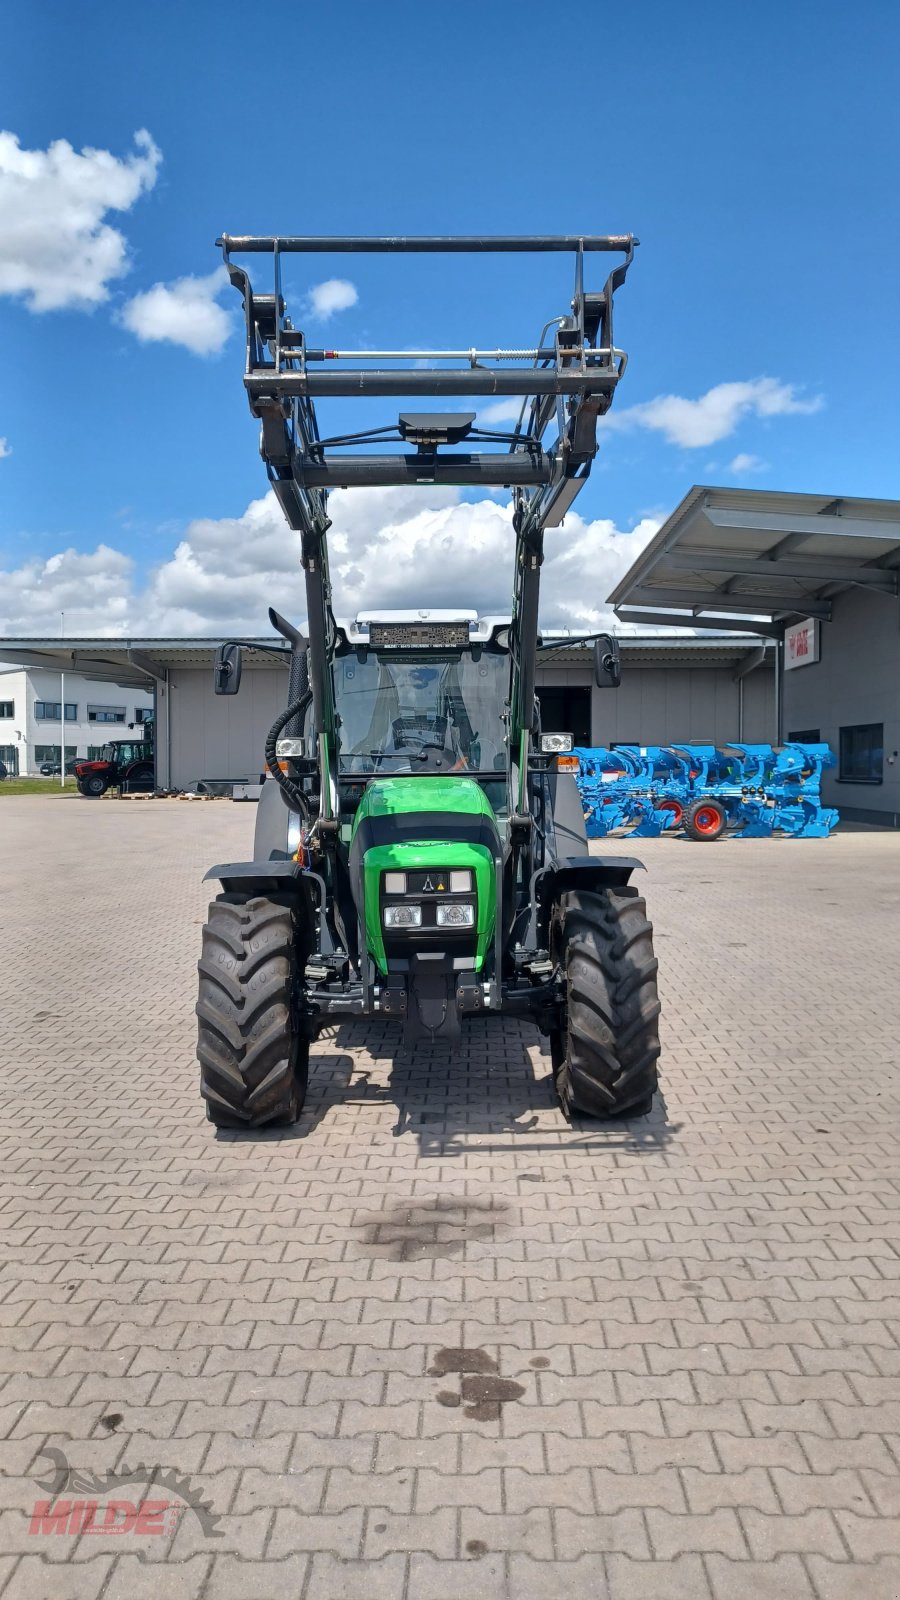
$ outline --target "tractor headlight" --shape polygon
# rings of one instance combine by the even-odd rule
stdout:
[[[541,753],[554,753],[571,751],[573,747],[573,735],[566,733],[547,733],[541,735]]]
[[[469,928],[474,926],[475,916],[475,907],[471,904],[463,904],[446,903],[436,905],[436,925],[440,927],[462,927]]]
[[[407,878],[405,872],[388,871],[384,875],[383,886],[386,894],[406,894]]]
[[[306,744],[303,738],[282,737],[276,741],[276,755],[279,760],[302,758],[306,755]]]
[[[383,923],[386,928],[419,928],[422,923],[422,907],[418,904],[399,904],[401,905],[386,906],[383,910]]]
[[[472,874],[471,870],[450,870],[450,891],[455,894],[471,892],[473,885]]]

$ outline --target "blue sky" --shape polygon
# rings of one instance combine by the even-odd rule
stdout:
[[[219,294],[235,329],[216,354],[138,338],[133,301],[156,285],[215,272],[215,235],[230,232],[636,232],[643,242],[618,304],[617,335],[631,361],[600,456],[550,585],[555,620],[591,618],[654,524],[697,480],[870,496],[900,496],[896,389],[900,15],[889,1],[752,4],[581,1],[555,14],[529,0],[460,0],[452,7],[349,3],[253,12],[231,0],[134,8],[37,2],[6,14],[0,120],[22,150],[41,154],[56,141],[110,153],[48,186],[40,155],[15,167],[0,244],[0,437],[0,632],[43,631],[64,607],[76,631],[210,631],[258,617],[273,584],[299,606],[294,549],[268,508],[246,515],[266,485],[243,392],[235,291]],[[295,262],[289,297],[296,312],[316,281],[352,278],[357,302],[318,326],[331,344],[526,344],[570,299],[569,261],[346,258]],[[451,532],[482,569],[503,552],[497,503],[460,509],[431,496],[424,524],[405,501],[371,498],[336,515],[338,567],[354,605],[398,559],[417,586],[444,570]],[[90,226],[120,233],[123,273],[88,266],[98,299],[91,310],[73,303],[56,258],[107,163],[139,189],[119,211],[97,201]],[[213,344],[222,334],[210,286],[197,291]],[[566,591],[589,576],[590,605],[567,606]],[[331,413],[329,429],[363,424],[344,408]],[[714,391],[701,408],[653,405],[663,395],[694,403]],[[134,142],[146,128],[161,159]]]

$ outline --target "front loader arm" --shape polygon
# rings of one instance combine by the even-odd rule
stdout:
[[[513,670],[509,733],[510,806],[513,817],[527,812],[529,746],[533,731],[539,596],[544,530],[560,523],[588,477],[597,446],[597,420],[608,410],[628,359],[613,339],[613,299],[634,257],[634,236],[565,235],[559,236],[382,237],[222,237],[219,242],[231,281],[243,297],[246,332],[245,389],[261,428],[260,447],[273,488],[290,526],[299,532],[307,595],[310,678],[322,766],[322,817],[336,816],[339,806],[337,778],[338,735],[331,672],[335,640],[327,551],[327,493],[333,487],[433,484],[511,487],[514,495],[515,566],[511,647]],[[388,351],[314,349],[286,314],[281,281],[282,257],[297,254],[507,254],[566,251],[576,258],[570,314],[549,319],[534,348],[410,350],[408,342]],[[376,396],[412,396],[522,397],[521,415],[512,432],[478,427],[477,413],[405,413],[381,427],[322,439],[316,412],[317,398]],[[273,263],[273,292],[258,295],[233,255],[270,255]],[[622,256],[599,291],[584,290],[584,259],[600,252]],[[407,446],[406,450],[385,449],[390,440]],[[544,439],[555,421],[556,440]]]

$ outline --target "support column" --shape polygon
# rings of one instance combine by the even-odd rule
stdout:
[[[776,641],[775,654],[775,717],[774,742],[776,746],[783,744],[783,710],[784,688],[784,634]]]

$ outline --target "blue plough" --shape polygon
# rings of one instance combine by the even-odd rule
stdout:
[[[794,837],[828,837],[840,818],[836,810],[822,806],[820,792],[822,771],[836,764],[828,744],[747,744],[719,747],[709,744],[690,743],[676,746],[619,745],[609,748],[581,748],[574,751],[579,760],[578,782],[589,838],[627,831],[641,838],[682,830],[686,817],[695,819],[691,837],[715,837],[724,830],[739,838],[765,837],[777,832]],[[710,802],[700,813],[717,826],[697,826],[697,802]]]

